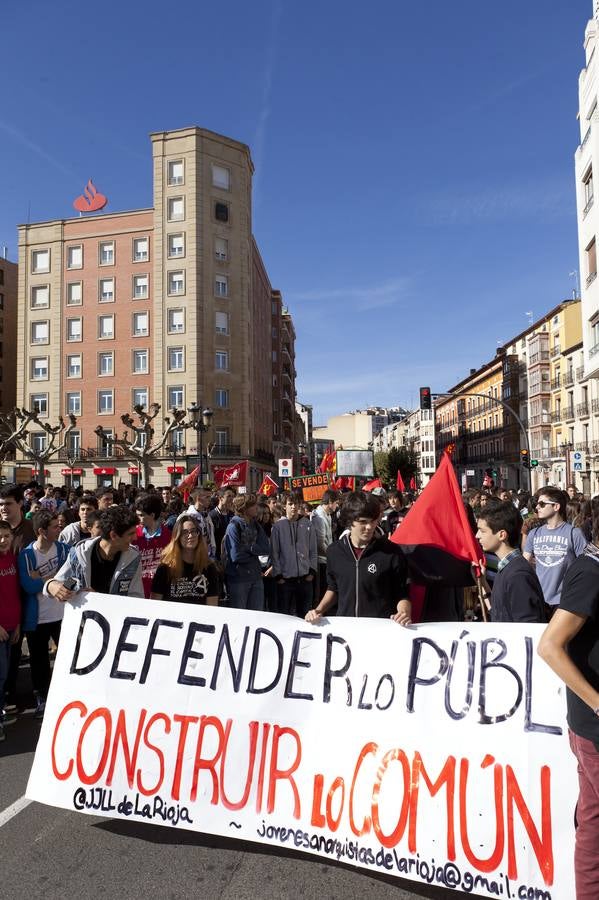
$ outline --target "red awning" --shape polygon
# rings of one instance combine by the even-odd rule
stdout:
[[[98,475],[116,475],[116,468],[112,467],[108,467],[100,468],[93,468],[93,474]]]
[[[72,469],[68,468],[64,468],[62,469],[61,470],[61,474],[64,475],[82,475],[83,473],[83,469],[81,468],[74,468]]]
[[[184,473],[185,471],[185,467],[183,466],[172,466],[172,465],[167,467],[167,472],[170,474],[177,474]]]
[[[129,466],[128,469],[128,473],[131,474],[139,474],[139,468],[134,466]]]

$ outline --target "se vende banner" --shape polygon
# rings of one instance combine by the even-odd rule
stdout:
[[[570,900],[573,896],[573,817],[577,790],[575,762],[567,746],[564,692],[560,683],[535,653],[542,625],[436,624],[402,628],[387,620],[331,619],[316,627],[292,617],[152,601],[87,593],[66,608],[49,698],[27,790],[28,799],[90,814],[183,828],[304,851],[400,877],[490,897]]]

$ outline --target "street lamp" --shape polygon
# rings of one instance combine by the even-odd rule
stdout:
[[[201,406],[195,402],[190,405],[188,411],[190,418],[190,427],[196,431],[196,443],[199,448],[198,482],[198,486],[201,486],[203,473],[203,436],[208,430],[211,424],[212,418],[214,413],[209,407],[202,410]]]
[[[573,443],[569,441],[561,443],[561,449],[563,450],[565,458],[565,475],[566,483],[565,488],[567,489],[568,485],[572,482],[571,469],[571,463],[570,452],[573,448]]]

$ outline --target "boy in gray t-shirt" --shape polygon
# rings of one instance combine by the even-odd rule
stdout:
[[[587,542],[581,530],[572,526],[565,519],[567,495],[556,487],[548,486],[541,493],[537,502],[537,515],[542,524],[528,533],[524,548],[524,557],[534,564],[542,588],[545,602],[549,606],[555,608],[559,605],[563,580],[567,570],[572,563],[585,549]]]

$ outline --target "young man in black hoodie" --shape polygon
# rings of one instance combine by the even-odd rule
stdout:
[[[525,559],[519,549],[522,524],[522,519],[518,511],[511,502],[501,502],[488,505],[480,511],[477,520],[478,531],[476,536],[486,554],[495,554],[498,560],[497,570],[491,590],[485,578],[482,584],[487,592],[486,600],[490,597],[492,622],[546,622],[542,589],[537,576],[529,562]]]
[[[315,609],[308,612],[305,617],[306,621],[316,623],[337,602],[337,616],[391,618],[403,626],[411,623],[411,604],[407,596],[407,566],[401,548],[387,539],[376,535],[377,526],[381,515],[381,507],[377,498],[368,493],[358,491],[348,495],[343,507],[343,516],[350,531],[327,548],[327,591]]]

